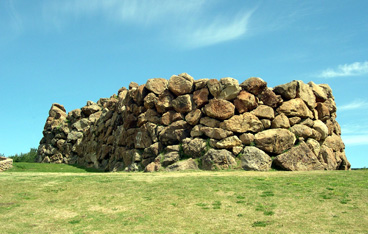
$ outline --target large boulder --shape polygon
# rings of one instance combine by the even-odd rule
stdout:
[[[341,135],[341,128],[337,121],[336,120],[331,118],[332,119],[328,119],[325,123],[328,129],[328,135],[332,135],[334,133],[337,135]]]
[[[251,132],[258,132],[262,130],[263,130],[263,125],[261,121],[254,115],[248,112],[245,113],[241,115],[236,115],[227,120],[223,121],[220,125],[221,128],[238,133],[242,133],[250,131]]]
[[[238,81],[236,79],[228,77],[224,78],[222,78],[221,77],[220,82],[222,89],[218,97],[219,99],[232,100],[236,98],[238,94],[241,90],[241,86],[240,88]]]
[[[311,88],[316,98],[316,101],[321,102],[323,102],[328,99],[327,94],[322,87],[316,84],[312,81],[311,80],[308,84]]]
[[[255,139],[254,135],[251,133],[243,133],[243,134],[239,136],[240,141],[241,140],[244,145],[252,145],[250,144],[254,143],[254,139]]]
[[[273,161],[274,164],[279,167],[286,170],[291,171],[302,171],[319,170],[323,170],[324,166],[320,163],[316,155],[313,153],[305,142],[301,142],[298,146],[292,148],[286,152],[277,156]]]
[[[169,110],[172,109],[172,102],[174,99],[173,95],[167,90],[166,90],[161,94],[159,95],[157,99],[154,103],[155,103],[155,105],[157,112],[162,113],[164,113]]]
[[[301,81],[297,81],[298,83],[298,92],[297,97],[300,97],[307,105],[310,109],[311,109],[315,108],[316,102],[316,98],[312,89],[309,85],[300,80]]]
[[[193,94],[193,100],[195,104],[196,104],[198,108],[200,108],[206,104],[208,103],[209,90],[206,87],[195,91]]]
[[[153,92],[154,93],[158,95],[162,94],[168,87],[168,81],[166,79],[162,78],[155,78],[151,79],[148,79],[145,86],[148,90]]]
[[[250,93],[243,90],[241,91],[240,91],[237,97],[234,101],[234,104],[239,113],[242,113],[250,111],[257,107],[257,101],[254,95]]]
[[[271,169],[272,160],[270,156],[268,155],[263,151],[255,147],[251,146],[246,146],[241,153],[241,158],[240,156],[241,161],[241,165],[244,170],[259,171],[267,171]]]
[[[264,129],[269,129],[271,126],[271,120],[267,119],[261,119],[260,121],[262,122]]]
[[[195,90],[198,90],[203,88],[207,86],[207,83],[209,79],[207,78],[204,78],[200,79],[194,81]]]
[[[82,113],[81,109],[75,109],[71,111],[70,111],[67,116],[67,119],[73,123],[82,118]]]
[[[308,146],[317,157],[319,157],[321,148],[321,146],[318,141],[314,140],[316,139],[309,138],[306,142],[306,143]],[[321,159],[320,162],[322,162]]]
[[[191,125],[195,125],[199,122],[202,115],[202,112],[198,109],[196,109],[190,112],[185,116],[185,120]]]
[[[153,93],[149,93],[144,99],[144,107],[147,109],[151,109],[155,107],[155,104],[157,100],[157,96]]]
[[[251,77],[240,84],[240,88],[241,87],[248,92],[253,94],[256,95],[260,94],[267,86],[267,82],[266,82],[260,78],[256,77]]]
[[[174,75],[170,78],[168,86],[169,90],[177,96],[178,96],[191,93],[193,89],[194,80],[192,77],[188,76],[178,76]]]
[[[295,116],[303,118],[312,118],[313,120],[313,113],[309,110],[307,106],[302,99],[298,98],[296,98],[282,103],[281,105],[277,110],[278,113],[283,113],[287,116]]]
[[[235,106],[230,102],[226,100],[220,99],[211,99],[207,105],[205,105],[204,110],[207,116],[221,120],[224,120],[229,118],[233,116],[235,111]]]
[[[321,163],[323,164],[325,169],[328,170],[334,170],[338,169],[338,164],[336,160],[335,154],[331,148],[325,146],[321,146],[320,148],[319,155],[318,154]]]
[[[202,156],[205,152],[206,148],[206,142],[204,139],[198,138],[190,139],[192,138],[187,138],[182,141],[182,146],[183,152],[186,157],[198,158]]]
[[[82,139],[83,138],[83,134],[84,133],[80,132],[74,130],[70,132],[67,137],[67,141],[70,142],[74,142],[78,140],[78,139]]]
[[[233,147],[240,146],[242,145],[242,141],[236,136],[232,136],[222,139],[215,144],[216,148],[223,149],[232,149]]]
[[[174,110],[180,113],[187,113],[191,111],[192,111],[192,105],[191,96],[188,94],[184,95],[181,95],[174,99],[172,103]]]
[[[78,131],[82,132],[88,129],[89,129],[90,125],[91,125],[91,121],[90,121],[86,118],[82,118],[84,119],[81,119],[76,122],[71,126]]]
[[[273,108],[275,108],[283,102],[281,96],[275,94],[270,88],[265,88],[258,96],[259,100],[263,102],[263,104],[264,104]]]
[[[320,120],[315,120],[313,124],[313,129],[314,129],[321,134],[321,139],[325,139],[328,135],[328,127]]]
[[[320,140],[321,136],[321,134],[315,130],[305,125],[300,124],[296,124],[290,128],[290,131],[295,134],[295,136],[299,137],[303,137],[304,139],[311,138],[318,140]]]
[[[323,90],[323,91],[327,97],[327,98],[331,98],[334,99],[334,96],[332,95],[332,91],[331,87],[327,84],[319,84],[319,88],[320,86]]]
[[[181,120],[174,122],[168,126],[163,129],[159,134],[159,139],[163,145],[170,145],[178,143],[182,140],[190,136],[190,132],[191,128],[189,124],[185,121]]]
[[[149,133],[147,129],[145,127],[141,127],[136,133],[134,142],[136,150],[137,149],[144,149],[150,146],[153,142],[152,143],[152,138]]]
[[[93,104],[82,107],[82,109],[81,109],[83,114],[87,117],[92,114],[96,112],[101,110],[101,107],[98,105],[94,103]]]
[[[324,103],[317,103],[316,109],[318,113],[318,119],[324,121],[328,120],[330,117],[330,110],[328,106]]]
[[[351,165],[348,160],[347,161],[346,155],[344,151],[340,151],[342,152],[336,152],[335,155],[336,160],[340,161],[339,162],[338,167],[339,170],[350,170],[351,166]]]
[[[217,98],[220,94],[222,89],[220,82],[216,79],[211,79],[207,81],[207,86],[209,90],[209,91],[213,97]]]
[[[145,158],[156,158],[162,151],[162,144],[160,142],[156,142],[151,145],[143,150],[142,157]]]
[[[237,164],[233,156],[232,157],[232,153],[227,150],[223,149],[221,150],[211,149],[203,156],[202,161],[202,166],[204,170],[208,170],[227,169],[232,168],[236,166],[237,166]]]
[[[133,81],[131,82],[130,82],[128,87],[129,89],[130,90],[135,89],[139,87],[139,84]]]
[[[161,123],[164,125],[169,125],[173,122],[180,120],[183,120],[183,114],[173,111],[167,111],[169,112],[165,112],[162,116],[161,119]]]
[[[159,171],[161,168],[161,164],[157,162],[152,162],[150,163],[145,167],[144,172],[152,172]]]
[[[300,123],[302,119],[299,117],[295,116],[293,117],[289,117],[289,120],[290,126],[294,126],[296,124]]]
[[[176,171],[193,170],[199,170],[197,163],[191,158],[189,158],[189,159],[181,161],[179,161],[173,164],[168,166],[166,169],[166,171]]]
[[[225,130],[221,128],[214,128],[203,126],[202,125],[199,130],[208,137],[212,139],[215,139],[220,140],[229,136],[233,135],[233,132],[231,131]]]
[[[201,126],[202,128],[203,126],[199,124],[200,125],[196,125],[191,129],[190,136],[193,137],[200,137],[204,134],[201,130]]]
[[[64,106],[57,103],[53,103],[49,111],[49,117],[56,118],[54,119],[66,118],[67,115]]]
[[[179,153],[175,151],[167,153],[163,156],[163,160],[161,161],[161,165],[165,167],[170,165],[178,161],[179,161],[180,157]]]
[[[137,125],[139,127],[143,125],[148,122],[154,123],[156,124],[160,124],[161,120],[159,117],[158,113],[153,109],[148,109],[147,111],[143,113],[138,116]]]
[[[282,113],[278,115],[272,120],[271,127],[274,128],[290,128],[290,124],[289,120],[285,114]]]
[[[334,134],[332,135],[327,137],[323,143],[323,145],[324,145],[332,149],[333,149],[334,152],[338,152],[344,150],[345,148],[345,146],[340,136]]]
[[[288,100],[296,98],[297,93],[298,83],[297,81],[294,81],[274,87],[273,91],[277,94],[281,95],[284,100]]]
[[[292,148],[296,140],[295,135],[291,132],[289,130],[283,129],[268,129],[270,130],[265,130],[256,134],[255,137],[255,143],[256,147],[261,149],[269,153],[280,154],[289,149]]]
[[[141,85],[136,88],[131,88],[133,89],[129,90],[129,94],[132,98],[138,105],[142,105],[145,97],[148,93],[149,92],[145,87],[145,85]]]
[[[204,117],[200,119],[200,124],[204,125],[208,127],[217,128],[219,127],[221,122],[218,120],[212,118],[206,117]]]
[[[330,114],[331,114],[335,113],[337,109],[336,104],[334,100],[335,99],[329,98],[323,103],[328,107]]]
[[[275,115],[274,110],[270,107],[265,105],[261,105],[259,106],[251,112],[253,114],[259,118],[272,119],[274,119]]]

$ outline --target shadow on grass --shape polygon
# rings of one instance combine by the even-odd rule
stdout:
[[[95,168],[89,168],[76,164],[71,164],[73,165],[68,165],[76,168],[77,168],[81,170],[84,170],[85,172],[96,173],[104,173],[106,172]]]
[[[10,169],[5,172],[46,172],[67,173],[104,173],[104,171],[93,168],[89,168],[78,165],[58,164],[38,163],[18,162],[14,162],[13,164],[13,168]]]

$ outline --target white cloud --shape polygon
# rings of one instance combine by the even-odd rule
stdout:
[[[210,9],[216,4],[216,1],[194,0],[108,0],[102,1],[98,0],[68,0],[70,1],[53,2],[47,1],[44,10],[46,18],[51,20],[57,29],[69,24],[72,19],[77,20],[82,17],[100,17],[122,25],[136,25],[136,31],[147,26],[154,28],[153,31],[158,34],[167,41],[172,42],[186,48],[194,48],[212,45],[219,43],[236,39],[246,34],[249,20],[254,11],[239,10],[237,15],[233,13],[214,16]]]
[[[358,109],[367,108],[368,106],[368,102],[364,100],[357,99],[352,102],[342,106],[339,106],[338,109],[340,111],[344,111]]]
[[[0,23],[1,32],[0,35],[0,39],[2,39],[11,40],[24,32],[26,28],[24,26],[23,18],[19,12],[19,8],[16,3],[12,0],[8,0],[6,1],[0,2],[0,12],[3,13],[0,17],[1,18]]]
[[[345,134],[357,135],[362,135],[368,134],[368,124],[364,122],[365,123],[355,123],[345,124],[341,126],[342,133]]]
[[[342,77],[349,76],[357,76],[361,75],[368,74],[368,61],[364,61],[366,62],[357,62],[350,64],[338,65],[337,69],[333,69],[329,68],[321,72],[317,77],[326,78]]]
[[[91,16],[100,14],[117,22],[124,23],[128,22],[145,23],[153,23],[157,20],[174,15],[188,14],[190,12],[194,12],[198,9],[201,9],[205,2],[204,0],[178,0],[174,1],[170,0],[103,0],[105,1],[97,0],[71,0],[67,1],[64,1],[60,3],[47,3],[46,8],[47,10],[61,15],[66,14],[72,14],[76,17]]]
[[[368,125],[366,121],[364,120],[360,120],[359,122],[351,123],[342,125],[341,128],[343,142],[348,146],[368,145]]]
[[[226,41],[232,40],[238,38],[246,33],[248,24],[253,11],[249,11],[240,16],[233,19],[229,22],[224,22],[224,18],[218,18],[211,23],[200,26],[190,25],[195,27],[188,29],[181,35],[184,39],[186,45],[192,48],[206,46],[215,44]]]
[[[349,146],[353,146],[368,145],[368,134],[360,134],[358,135],[342,135],[342,139],[345,144],[345,145]]]

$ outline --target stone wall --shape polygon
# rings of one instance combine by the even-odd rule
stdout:
[[[66,163],[98,168],[107,171],[140,171],[200,169],[211,170],[229,168],[242,168],[246,170],[268,170],[272,167],[285,170],[350,170],[350,164],[346,158],[339,125],[336,120],[336,106],[331,88],[326,84],[318,85],[312,82],[295,81],[272,88],[267,87],[267,83],[260,78],[252,77],[239,84],[238,80],[231,78],[194,80],[190,75],[183,73],[178,75],[174,75],[168,80],[161,78],[149,79],[143,86],[131,81],[128,89],[122,88],[110,98],[102,98],[96,103],[88,101],[86,106],[67,113],[61,104],[53,104],[49,112],[38,151],[38,161],[46,163]]]
[[[0,172],[3,171],[4,171],[13,167],[13,159],[9,158],[3,157],[0,156]]]

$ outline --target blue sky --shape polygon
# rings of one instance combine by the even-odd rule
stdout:
[[[102,97],[109,97],[123,87],[127,87],[131,80],[143,85],[148,78],[161,77],[169,79],[171,75],[186,72],[196,78],[212,78],[233,77],[241,82],[252,76],[258,76],[267,81],[270,87],[296,80],[319,83],[327,83],[332,87],[338,108],[337,119],[341,125],[348,158],[353,167],[368,167],[368,92],[368,1],[364,0],[311,0],[307,1],[277,0],[251,1],[239,0],[163,0],[159,1],[151,0],[1,0],[0,5],[0,99],[2,110],[0,116],[0,153],[8,155],[29,151],[30,147],[37,147],[42,135],[42,130],[52,103],[60,103],[69,111],[84,106],[88,100],[96,101]]]

